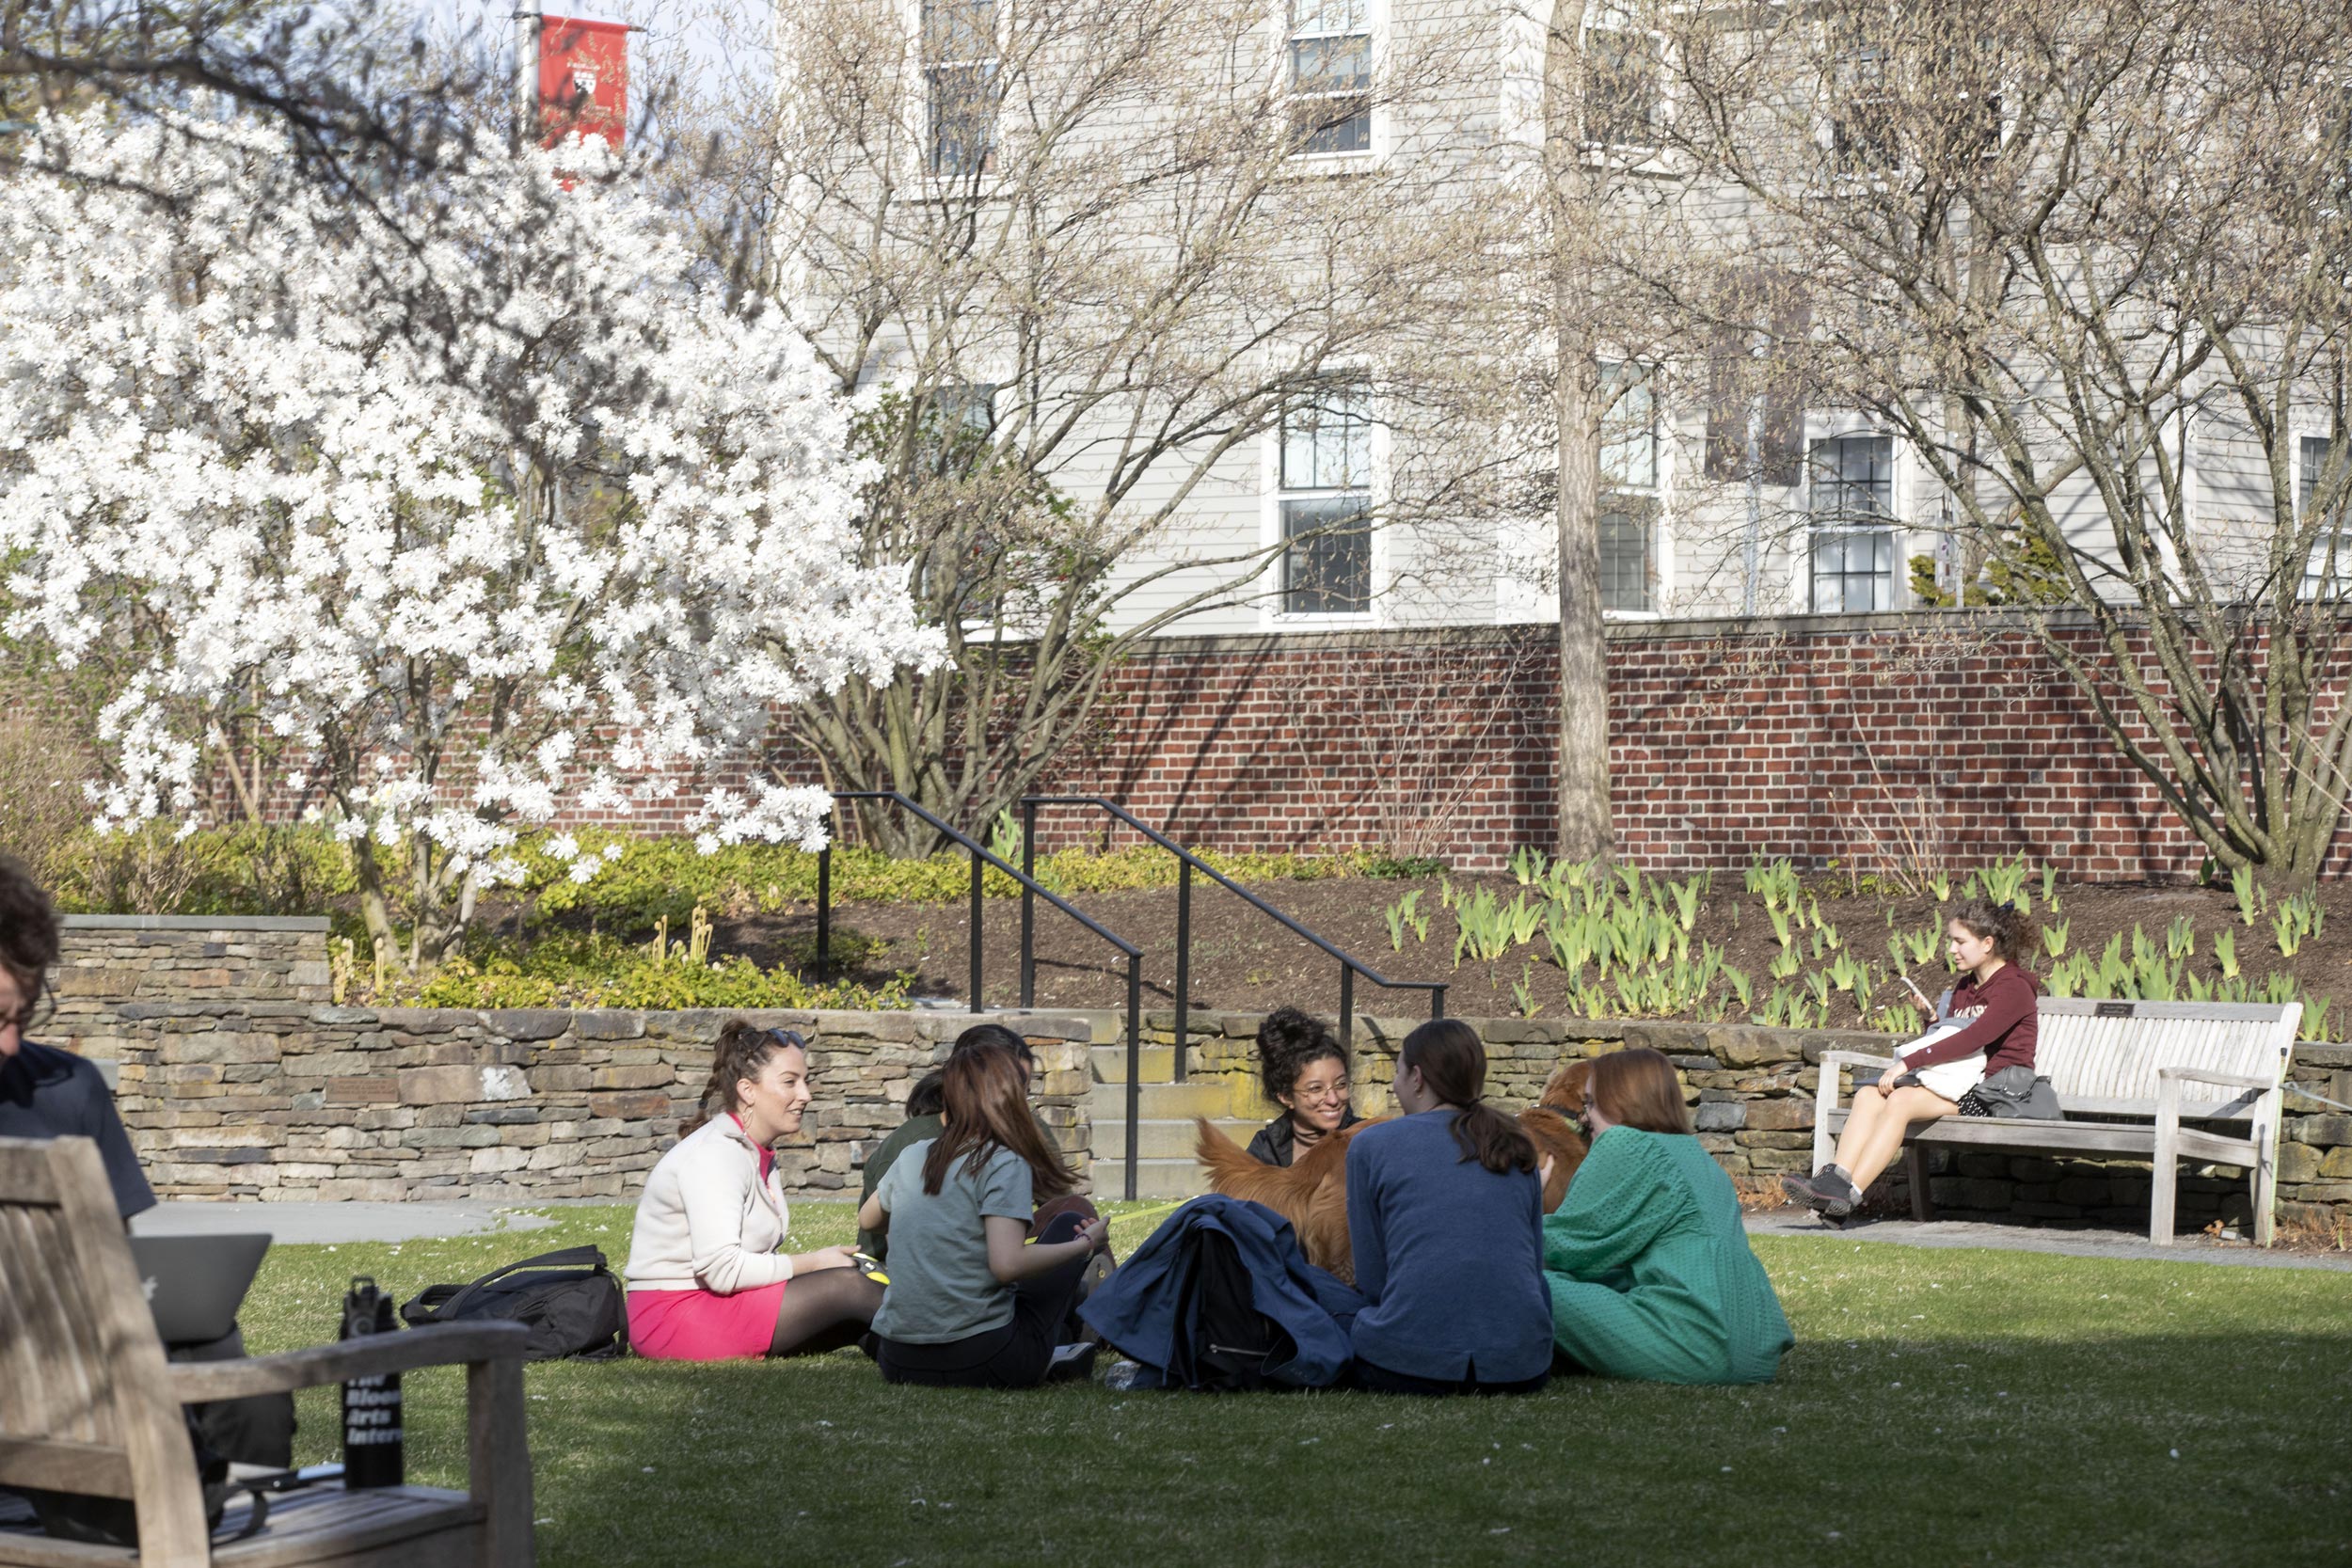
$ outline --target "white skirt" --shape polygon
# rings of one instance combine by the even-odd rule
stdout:
[[[1983,1080],[1987,1053],[1979,1052],[1957,1060],[1941,1063],[1917,1070],[1920,1085],[1941,1097],[1955,1102]],[[1899,1062],[1958,1033],[1976,1021],[1970,1018],[1949,1018],[1940,1021],[1919,1038],[1897,1048]]]

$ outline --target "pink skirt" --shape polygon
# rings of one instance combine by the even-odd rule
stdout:
[[[771,1348],[787,1283],[779,1282],[725,1296],[701,1289],[683,1291],[630,1291],[627,1297],[629,1341],[633,1351],[644,1358],[704,1361],[764,1356]]]

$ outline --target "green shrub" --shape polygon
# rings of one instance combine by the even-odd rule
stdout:
[[[904,1007],[911,976],[904,974],[881,986],[807,983],[785,964],[767,971],[739,955],[703,964],[674,955],[656,959],[646,949],[605,937],[565,936],[542,939],[523,951],[507,942],[481,943],[445,963],[413,994],[417,1006],[452,1007],[561,1006],[660,1009],[698,1008],[884,1009]]]

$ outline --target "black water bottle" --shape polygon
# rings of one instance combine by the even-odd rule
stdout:
[[[398,1486],[404,1481],[403,1398],[399,1373],[353,1379],[342,1385],[344,1481],[349,1489]],[[340,1338],[394,1331],[397,1327],[390,1296],[379,1291],[372,1277],[355,1277],[346,1295]]]

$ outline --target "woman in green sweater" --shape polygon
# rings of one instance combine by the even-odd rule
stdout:
[[[1550,1295],[1556,1347],[1581,1367],[1603,1375],[1683,1384],[1733,1384],[1770,1381],[1793,1339],[1769,1279],[1749,1245],[1733,1184],[1693,1136],[1674,1068],[1656,1051],[1632,1048],[1596,1059],[1583,1101],[1590,1149],[1557,1210],[1544,1220],[1544,1269]]]

